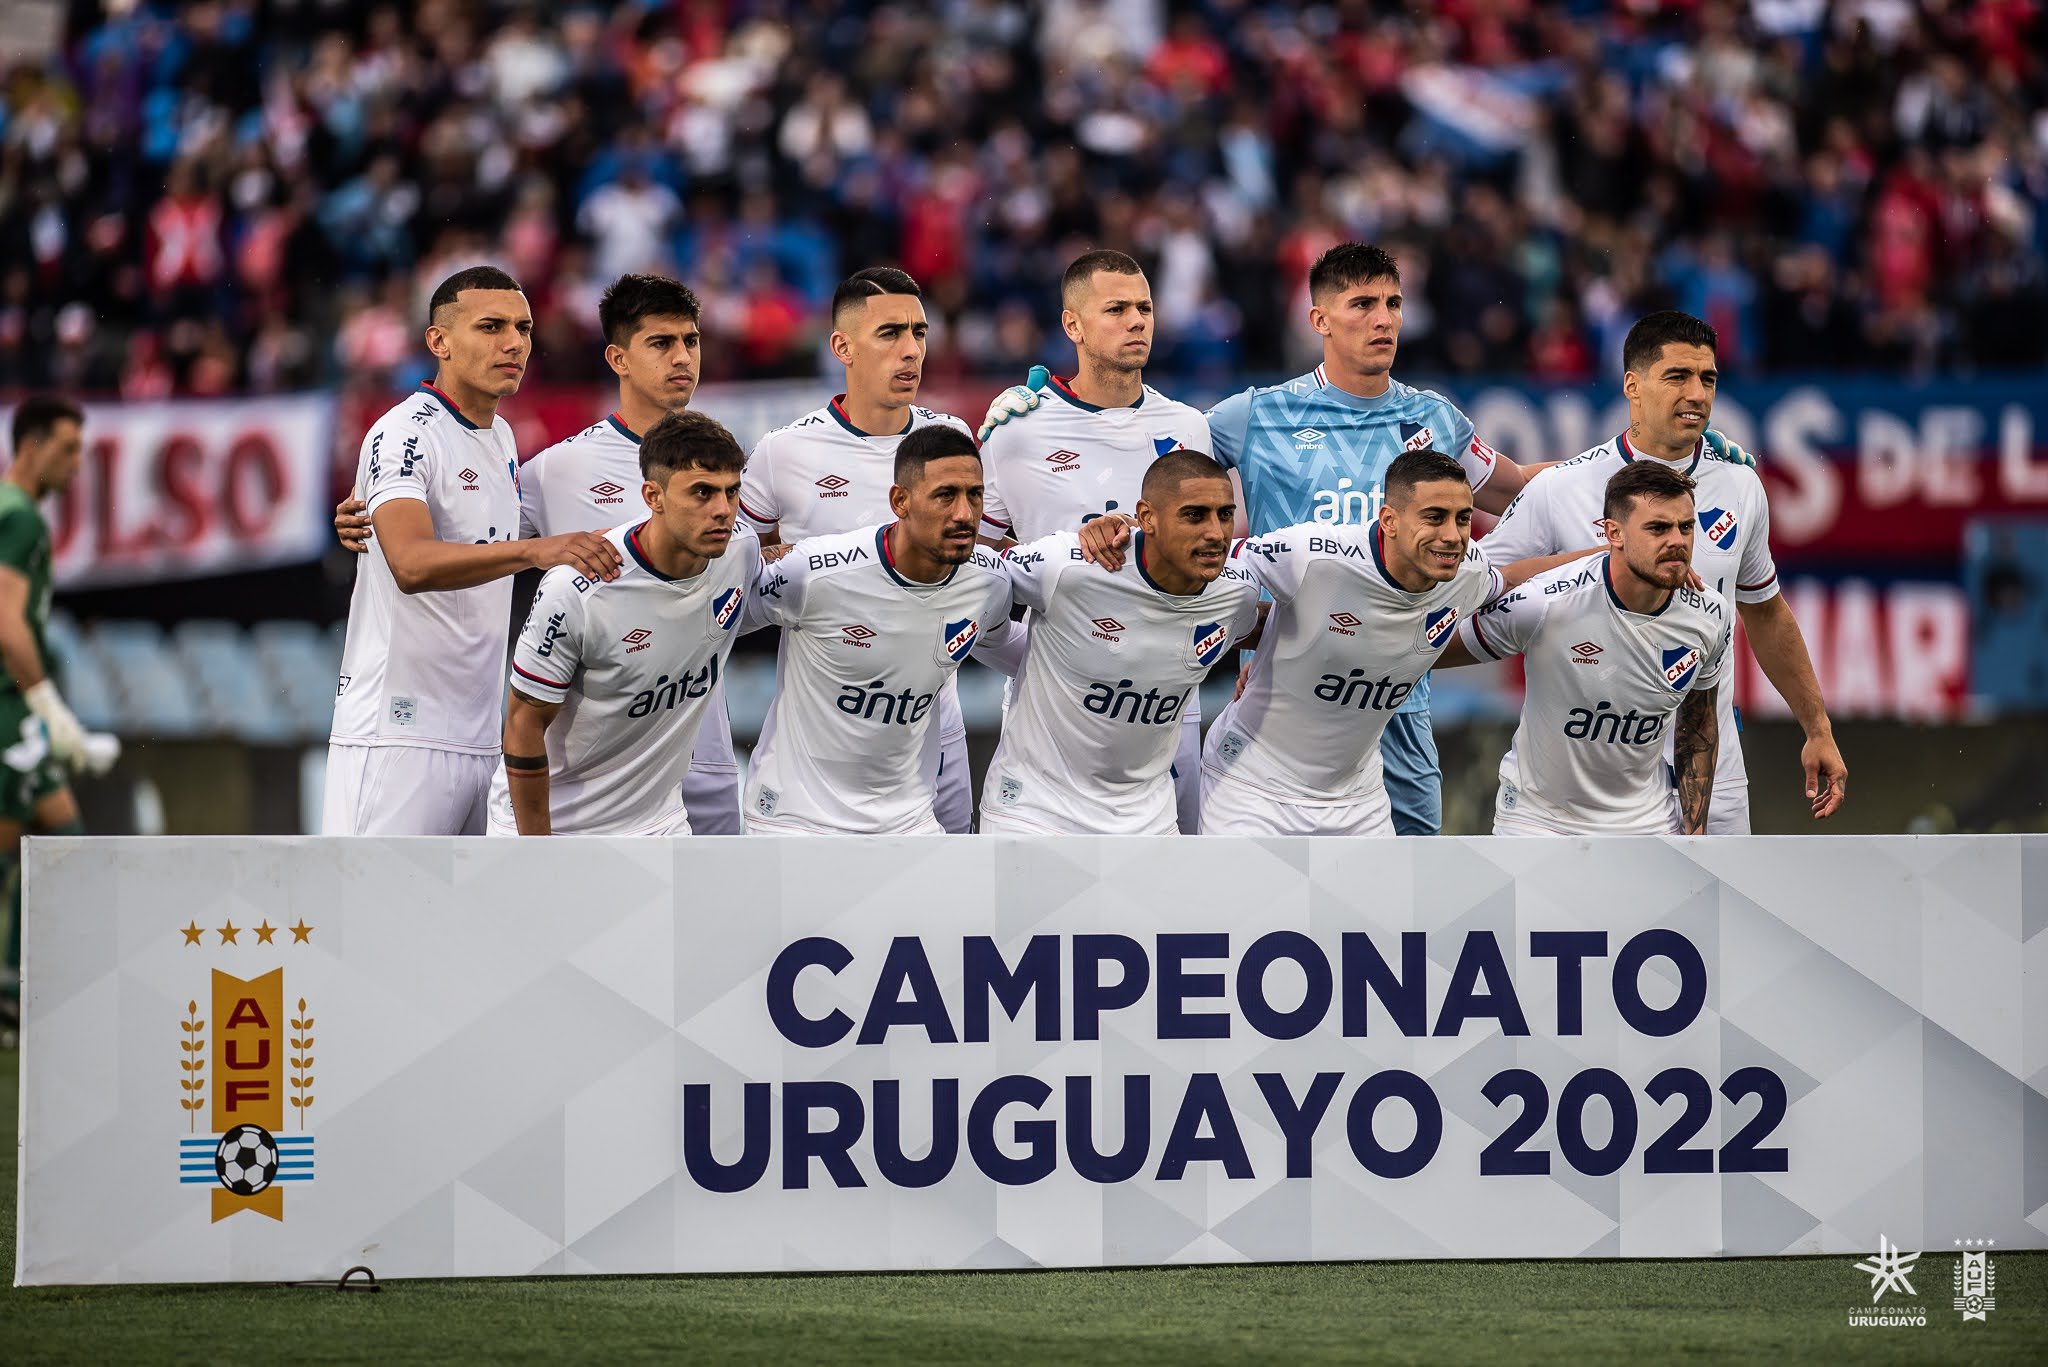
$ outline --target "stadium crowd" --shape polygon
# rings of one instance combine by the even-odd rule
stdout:
[[[1010,373],[1056,352],[1050,282],[1084,245],[1128,246],[1146,262],[1161,316],[1159,372],[1222,378],[1300,368],[1316,349],[1301,320],[1307,264],[1346,237],[1385,242],[1400,256],[1409,303],[1401,346],[1409,373],[1506,373],[1574,381],[1611,365],[1626,327],[1649,308],[1675,306],[1714,323],[1731,373],[1873,367],[1920,374],[2038,365],[2048,357],[2048,40],[2037,0],[1781,0],[1541,4],[1528,0],[1263,5],[1241,0],[947,0],[927,6],[788,0],[652,0],[608,6],[465,0],[72,0],[47,54],[17,61],[0,93],[0,388],[203,395],[339,382],[402,387],[417,378],[424,295],[457,264],[495,259],[531,290],[547,380],[597,379],[596,296],[621,271],[669,270],[706,300],[708,378],[817,373],[832,282],[861,265],[894,260],[923,282],[936,331],[927,373]]]

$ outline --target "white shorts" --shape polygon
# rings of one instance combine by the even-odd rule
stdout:
[[[1204,835],[1275,836],[1395,836],[1391,805],[1384,788],[1360,801],[1333,805],[1309,804],[1284,800],[1206,768],[1202,769],[1201,830]]]
[[[964,724],[955,679],[950,677],[940,692],[936,722],[928,731],[920,767],[934,794],[934,812],[942,831],[962,835],[971,831],[973,814],[972,789]]]
[[[1718,783],[1714,786],[1708,812],[1707,835],[1746,835],[1751,833],[1751,826],[1748,785],[1745,776],[1725,784]]]
[[[750,836],[781,835],[812,836],[816,835],[837,836],[886,834],[891,835],[939,835],[948,834],[935,817],[927,817],[912,829],[906,831],[882,833],[876,832],[823,831],[793,825],[763,821],[749,813],[745,817],[745,834]]]
[[[705,835],[742,835],[738,770],[724,694],[723,677],[713,688],[711,703],[697,734],[690,766],[680,784],[681,799],[688,814],[690,831]]]
[[[367,746],[330,742],[322,816],[322,834],[362,836],[481,835],[485,830],[490,785],[502,757],[411,746]]]
[[[1202,771],[1202,721],[1200,713],[1200,696],[1198,690],[1193,696],[1194,707],[1184,712],[1173,768],[1176,797],[1177,827],[1182,834],[1200,833],[1204,783]]]

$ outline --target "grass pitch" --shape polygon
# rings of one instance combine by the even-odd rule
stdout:
[[[1931,1249],[1918,1274],[1927,1328],[1847,1329],[1846,1313],[1869,1293],[1851,1258],[1696,1261],[1429,1262],[1020,1273],[627,1278],[389,1283],[377,1296],[254,1286],[0,1289],[0,1362],[209,1362],[307,1363],[649,1361],[896,1363],[982,1361],[1194,1364],[1208,1362],[1577,1363],[1587,1361],[2041,1362],[2048,1357],[2048,1254],[1996,1253],[1998,1305],[1987,1323],[1964,1325],[1948,1304],[1949,1255]],[[19,1055],[0,1054],[0,1252],[11,1284],[15,1228]]]

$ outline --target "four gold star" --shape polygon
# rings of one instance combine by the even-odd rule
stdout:
[[[239,944],[238,937],[244,929],[253,929],[258,944],[273,945],[275,935],[281,930],[291,930],[292,943],[310,943],[310,936],[315,927],[306,923],[302,916],[294,926],[274,926],[266,918],[253,928],[237,927],[230,919],[214,930],[223,945]],[[202,945],[205,931],[195,920],[178,929],[185,945],[195,946]]]

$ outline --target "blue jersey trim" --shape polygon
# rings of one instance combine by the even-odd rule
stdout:
[[[642,444],[642,437],[627,427],[617,412],[613,412],[605,419],[616,431],[637,446]]]
[[[934,583],[923,583],[909,580],[898,572],[888,541],[888,532],[899,523],[893,522],[878,528],[876,535],[878,558],[890,577],[898,584],[906,588],[926,589],[948,585],[958,573],[959,565],[952,566],[945,578]]]
[[[847,431],[859,437],[872,438],[882,434],[869,433],[852,423],[844,408],[844,400],[846,396],[842,394],[834,397],[828,405],[827,410],[834,419]],[[908,433],[914,423],[914,415],[906,412],[905,426],[895,435],[900,436]]]
[[[469,430],[482,430],[479,426],[464,416],[459,408],[447,394],[429,381],[421,381],[421,389],[438,399],[463,427]]]
[[[1617,437],[1617,450],[1625,463],[1632,463],[1639,457],[1633,452],[1626,431]],[[1680,473],[1693,478],[1705,449],[1705,443],[1703,438],[1696,444],[1691,460]],[[1653,457],[1648,457],[1654,463],[1670,466],[1669,462],[1665,462]]]
[[[1105,407],[1093,404],[1081,399],[1072,391],[1069,381],[1056,376],[1049,379],[1048,384],[1054,393],[1067,402],[1085,412],[1096,413],[1108,411]],[[1144,393],[1142,387],[1138,401],[1127,407],[1134,409],[1141,407],[1144,400]]]
[[[1613,586],[1611,577],[1612,563],[1611,552],[1602,555],[1602,581],[1612,605],[1618,610],[1630,615],[1654,617],[1660,615],[1669,608],[1676,594],[1667,594],[1663,603],[1655,611],[1645,614],[1629,609],[1620,599]]]

